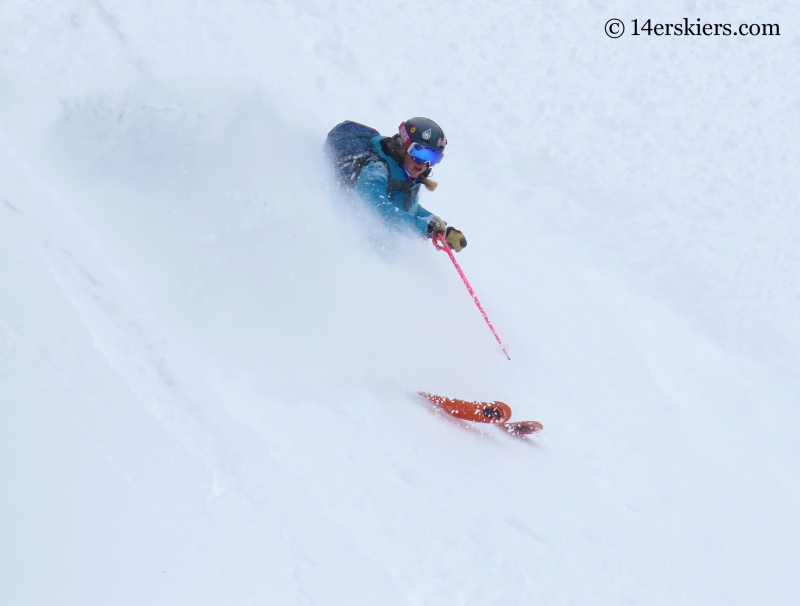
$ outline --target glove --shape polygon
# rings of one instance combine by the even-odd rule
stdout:
[[[435,215],[431,215],[429,219],[428,226],[428,233],[430,236],[434,236],[437,234],[444,234],[446,229],[446,225],[444,221],[439,217]]]
[[[448,244],[455,252],[459,252],[467,246],[467,240],[462,232],[452,227],[446,227],[445,239]]]

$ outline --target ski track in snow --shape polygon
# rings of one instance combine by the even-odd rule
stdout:
[[[0,10],[0,133],[0,291],[2,484],[7,495],[0,510],[0,602],[108,604],[794,604],[800,591],[794,568],[800,549],[796,362],[798,351],[795,161],[786,149],[798,130],[782,71],[797,59],[784,41],[648,43],[647,49],[601,39],[605,8],[511,2],[365,7],[316,3],[174,3],[161,7],[77,1],[62,5],[7,2]],[[444,254],[381,232],[328,189],[316,155],[325,130],[345,117],[392,129],[399,117],[422,113],[441,118],[452,144],[437,174],[444,186],[422,203],[466,231],[471,245],[458,258],[513,356],[505,363]],[[417,388],[457,396],[508,400],[517,420],[533,418],[545,424],[544,434],[523,440],[437,416],[411,395]],[[754,20],[778,15],[788,31],[798,11],[702,7],[703,19]],[[415,64],[419,47],[434,55],[417,86],[401,87],[389,65]],[[439,33],[409,31],[402,49],[384,40],[410,14],[425,14]],[[781,117],[781,133],[759,111]],[[730,133],[749,137],[750,147],[737,146]]]

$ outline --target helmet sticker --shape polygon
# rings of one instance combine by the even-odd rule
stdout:
[[[416,132],[416,128],[415,126],[411,126],[409,130],[410,133],[412,134]]]
[[[438,147],[444,147],[447,145],[447,141],[446,138],[443,137],[438,139],[437,144]]]
[[[399,134],[404,144],[407,148],[410,142],[410,138],[406,130],[405,121],[399,125]]]
[[[431,138],[432,130],[430,127],[429,129],[423,132],[421,136],[422,136],[423,139],[427,141],[428,140]]]

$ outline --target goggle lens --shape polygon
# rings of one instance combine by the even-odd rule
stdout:
[[[443,159],[443,151],[440,151],[425,147],[417,143],[413,143],[408,149],[409,154],[417,163],[428,163],[431,167],[437,164]]]

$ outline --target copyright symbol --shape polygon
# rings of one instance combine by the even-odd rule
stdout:
[[[605,25],[605,32],[608,37],[615,39],[621,37],[624,33],[625,28],[623,22],[619,19],[614,18],[607,21]]]

